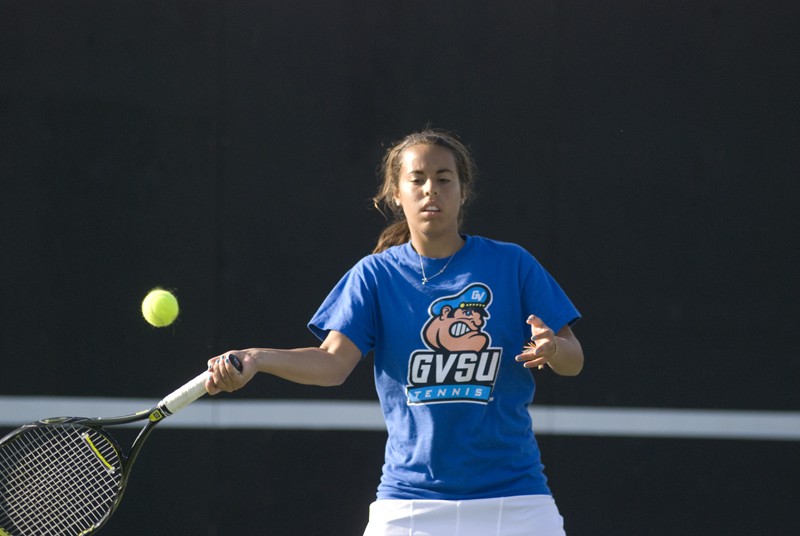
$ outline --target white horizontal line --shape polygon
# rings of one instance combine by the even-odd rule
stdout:
[[[662,437],[800,441],[800,412],[783,411],[712,410],[546,406],[538,405],[531,408],[535,432],[540,435],[573,435],[627,437]],[[196,402],[165,421],[162,426],[177,428],[353,430],[362,431],[386,431],[379,404],[374,401],[256,400],[205,399]],[[0,396],[0,426],[14,427],[46,417],[61,416],[103,417],[127,414],[153,406],[154,400],[125,398],[48,397]]]
[[[651,408],[603,408],[547,406],[533,408],[531,412],[534,419],[534,428],[539,434],[605,436],[656,437],[773,440],[800,441],[800,412],[736,410],[671,409]]]

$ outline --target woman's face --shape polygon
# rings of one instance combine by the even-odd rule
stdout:
[[[462,199],[461,186],[454,155],[449,149],[435,145],[416,145],[404,149],[400,156],[401,163],[395,201],[403,210],[412,233],[419,233],[431,239],[450,233],[458,233],[458,222]]]

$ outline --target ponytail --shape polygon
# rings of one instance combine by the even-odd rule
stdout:
[[[407,222],[404,218],[389,225],[381,232],[376,245],[372,253],[379,253],[391,247],[403,244],[411,240],[410,230]]]

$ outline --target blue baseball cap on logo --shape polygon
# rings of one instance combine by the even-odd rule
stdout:
[[[489,316],[486,310],[491,301],[491,293],[488,287],[480,283],[476,283],[469,286],[456,296],[450,296],[439,299],[431,304],[429,311],[432,316],[439,316],[446,305],[452,309],[476,309],[481,310],[483,315],[487,317]]]

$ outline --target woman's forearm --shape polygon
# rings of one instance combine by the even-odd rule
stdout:
[[[346,354],[338,354],[332,353],[322,348],[311,347],[292,349],[275,349],[255,348],[242,351],[248,356],[253,359],[259,372],[268,373],[295,383],[324,386],[334,386],[342,384],[352,371],[358,360]]]
[[[580,343],[568,327],[559,331],[556,336],[558,345],[556,354],[547,363],[557,374],[565,376],[574,376],[579,374],[583,368],[584,358],[582,348]]]

